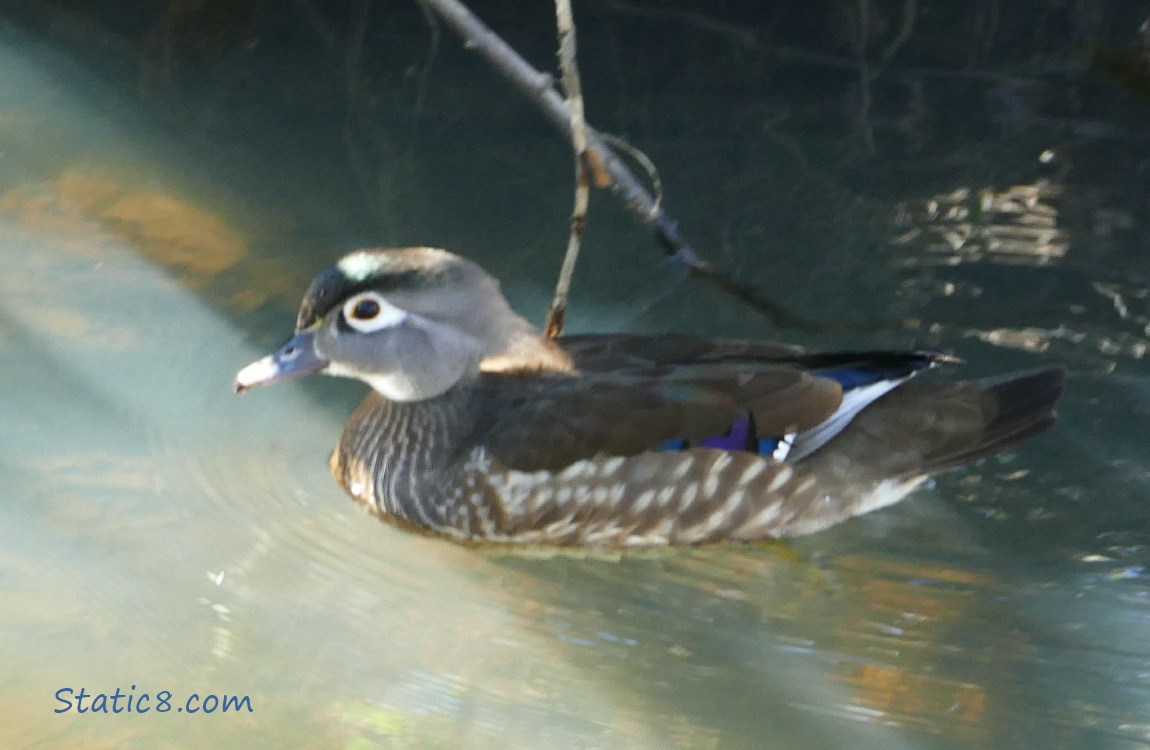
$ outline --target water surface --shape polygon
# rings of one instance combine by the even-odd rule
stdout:
[[[443,243],[492,267],[517,307],[539,320],[561,252],[569,200],[567,152],[542,126],[465,137],[465,116],[441,101],[403,161],[372,163],[301,116],[271,125],[285,111],[273,102],[224,100],[215,110],[185,91],[160,89],[174,112],[199,111],[205,119],[184,139],[124,70],[100,68],[56,39],[5,29],[0,50],[0,160],[0,375],[0,465],[6,484],[0,529],[4,747],[132,747],[755,748],[1142,747],[1150,744],[1149,458],[1145,178],[1135,169],[1104,169],[1107,154],[1146,158],[1137,124],[1116,121],[1117,137],[1069,141],[1054,125],[987,138],[986,159],[1008,153],[1019,165],[1010,184],[932,161],[930,179],[878,170],[869,184],[844,164],[833,184],[869,195],[867,206],[820,225],[840,197],[826,184],[809,199],[782,196],[787,162],[777,134],[731,136],[690,121],[650,136],[686,224],[726,267],[763,281],[808,315],[891,319],[887,328],[840,339],[772,330],[742,307],[663,268],[651,242],[605,200],[597,200],[569,323],[571,330],[684,330],[723,335],[779,335],[817,345],[932,345],[958,351],[974,375],[1064,361],[1071,373],[1057,429],[1015,453],[939,478],[903,504],[791,545],[724,546],[631,557],[526,557],[471,550],[397,531],[366,516],[327,477],[326,458],[362,386],[312,378],[236,399],[229,389],[234,372],[289,334],[297,296],[315,270],[359,243]],[[236,714],[55,714],[57,689],[130,692],[249,695],[253,711]],[[221,75],[260,69],[259,49],[204,77],[217,94]],[[1040,157],[1047,147],[1077,159],[1071,172],[1053,173]],[[818,183],[822,161],[789,182],[797,191]],[[373,180],[394,202],[364,199],[363,172]],[[503,86],[469,67],[452,75]]]

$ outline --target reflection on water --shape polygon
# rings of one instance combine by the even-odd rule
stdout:
[[[925,342],[959,349],[979,372],[1065,360],[1073,372],[1058,429],[1020,452],[938,480],[905,504],[795,544],[718,547],[612,559],[484,553],[397,531],[365,516],[327,477],[326,456],[361,388],[349,383],[302,381],[237,400],[230,392],[231,374],[288,331],[296,295],[329,249],[284,253],[283,207],[233,206],[171,173],[197,170],[196,159],[149,160],[131,147],[151,140],[66,87],[71,77],[46,74],[16,39],[4,39],[0,100],[20,116],[1,122],[7,170],[0,174],[0,342],[0,473],[7,481],[0,517],[3,747],[418,747],[422,748],[1135,747],[1150,745],[1150,596],[1145,506],[1150,474],[1143,429],[1150,402],[1146,365],[1146,279],[1078,254],[1080,241],[1039,187],[956,192],[890,209],[898,259],[886,272],[920,316]],[[255,710],[236,715],[56,715],[58,688],[106,692],[136,690],[249,695]],[[518,302],[545,300],[552,267],[520,269],[524,259],[499,246],[507,227],[492,225],[472,245],[505,273],[508,291]],[[655,329],[667,315],[711,303],[660,287],[662,276],[640,287],[630,323]],[[613,308],[575,303],[573,327],[612,320]],[[652,275],[638,254],[622,272],[602,284]],[[568,205],[565,183],[555,188],[555,205]],[[1001,254],[1032,263],[986,264]]]
[[[911,330],[957,328],[955,332],[997,346],[1074,358],[1091,349],[1106,357],[1142,359],[1150,346],[1150,315],[1146,304],[1150,289],[1138,271],[1133,279],[1119,269],[1101,268],[1092,271],[1102,277],[1094,280],[1085,269],[1066,266],[1071,237],[1053,201],[1067,202],[1062,190],[1044,179],[1032,185],[1014,186],[1004,191],[959,189],[921,201],[900,203],[893,223],[898,234],[893,243],[912,248],[901,266],[923,271],[902,281],[903,293],[925,305],[942,297],[951,304],[938,306],[941,319],[932,321],[913,319],[906,324]],[[984,263],[1033,268],[1056,265],[1037,297],[1048,297],[1047,310],[1052,326],[1002,326],[990,321],[980,308],[989,307],[982,298],[996,299],[1021,282],[1017,268],[996,268],[997,278],[980,267],[975,273],[965,272],[965,266]],[[1129,210],[1099,208],[1090,219],[1088,230],[1093,238],[1109,238],[1118,230],[1132,231],[1135,221]],[[1031,274],[1027,279],[1032,284],[1041,278]]]
[[[1059,191],[1046,181],[1031,185],[1014,186],[1000,193],[989,187],[975,191],[964,187],[926,200],[920,205],[900,204],[897,224],[907,229],[894,242],[927,251],[925,256],[908,256],[907,265],[914,265],[941,254],[942,262],[952,265],[983,260],[987,255],[1002,260],[1042,264],[1063,258],[1068,248],[1068,238],[1058,224],[1057,209],[1047,201]]]

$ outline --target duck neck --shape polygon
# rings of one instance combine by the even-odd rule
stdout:
[[[436,502],[439,494],[432,485],[448,475],[449,464],[457,458],[476,418],[474,375],[469,375],[448,390],[432,398],[412,401],[391,401],[375,392],[371,392],[349,419],[339,442],[331,457],[330,468],[336,479],[350,495],[373,511],[435,528],[446,527],[448,508]]]

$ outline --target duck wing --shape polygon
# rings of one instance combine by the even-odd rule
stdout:
[[[473,493],[469,525],[473,537],[522,543],[631,548],[670,544],[694,544],[725,540],[745,541],[811,533],[900,500],[931,474],[1006,450],[1048,429],[1054,422],[1053,407],[1062,390],[1065,374],[1061,368],[1049,368],[986,380],[951,383],[913,383],[861,408],[829,441],[793,463],[745,452],[696,447],[678,451],[646,451],[623,455],[589,453],[558,470],[509,468],[497,439],[487,440]],[[616,419],[628,420],[623,401]],[[488,437],[496,439],[507,423]]]

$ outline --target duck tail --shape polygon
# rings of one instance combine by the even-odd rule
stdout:
[[[797,510],[775,533],[782,536],[812,533],[849,518],[898,502],[931,475],[1004,452],[1048,430],[1055,422],[1054,406],[1064,387],[1065,369],[1052,367],[981,380],[953,382],[908,381],[863,408],[849,424],[819,449],[797,461],[795,466],[817,478],[824,502]]]
[[[1056,421],[1054,406],[1063,391],[1066,373],[1064,367],[1047,367],[967,383],[980,393],[978,399],[983,417],[982,426],[971,425],[965,433],[959,430],[933,452],[926,454],[919,472],[928,475],[960,467],[1006,451],[1049,430]]]

